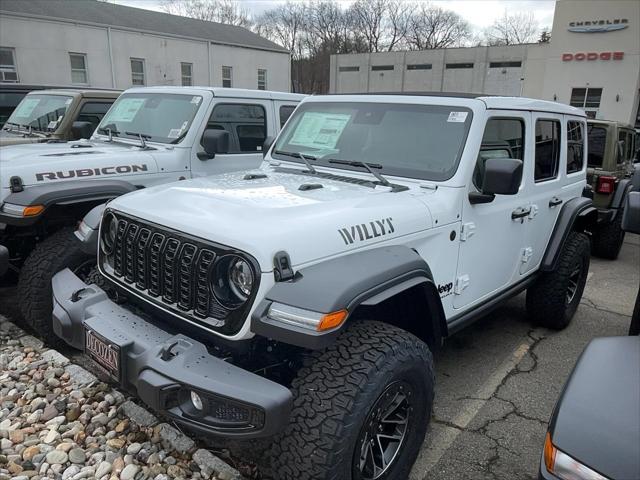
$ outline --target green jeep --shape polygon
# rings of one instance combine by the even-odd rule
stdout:
[[[593,189],[594,195],[593,202],[598,210],[598,226],[593,233],[592,252],[598,256],[610,259],[616,259],[623,243],[625,232],[621,229],[622,211],[626,195],[632,188],[631,178],[634,172],[633,159],[636,152],[635,142],[636,136],[634,129],[629,125],[613,121],[599,120],[589,120],[587,124],[588,136],[588,159],[587,182]]]

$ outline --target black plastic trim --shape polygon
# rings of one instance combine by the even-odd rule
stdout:
[[[555,225],[540,266],[540,271],[554,271],[557,267],[562,249],[571,231],[575,230],[584,231],[588,231],[597,224],[597,210],[593,205],[592,200],[586,197],[575,197],[566,202],[562,207],[558,215]]]
[[[253,312],[251,328],[254,333],[290,344],[312,349],[324,348],[333,343],[344,325],[327,332],[316,332],[306,329],[273,321],[267,317],[269,306],[274,302],[320,313],[330,313],[345,309],[351,314],[361,305],[375,305],[407,289],[420,284],[430,286],[426,290],[428,307],[432,314],[426,321],[431,321],[434,332],[446,335],[446,323],[444,313],[429,266],[415,251],[405,246],[400,245],[375,248],[339,257],[297,271],[292,280],[275,284]]]
[[[0,277],[1,277],[8,271],[9,265],[9,252],[8,248],[2,245],[0,245]]]

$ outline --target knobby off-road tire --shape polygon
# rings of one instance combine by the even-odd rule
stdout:
[[[590,239],[585,233],[571,232],[562,250],[558,267],[555,271],[542,274],[527,291],[526,302],[527,312],[533,322],[539,325],[558,330],[563,329],[568,326],[580,302],[586,282],[590,261]]]
[[[335,344],[323,351],[314,352],[299,371],[292,385],[294,404],[288,427],[275,441],[271,454],[272,477],[281,480],[361,480],[371,478],[390,480],[406,480],[424,438],[431,413],[434,391],[433,357],[426,344],[405,331],[380,322],[362,321],[352,325],[340,335]],[[402,440],[386,471],[380,477],[360,473],[362,452],[371,460],[370,450],[362,446],[371,444],[373,430],[398,437],[400,430],[391,430],[402,426],[402,412],[406,412],[407,420]],[[383,436],[383,444],[392,445]],[[388,416],[396,403],[398,408]],[[387,418],[381,423],[379,416]]]
[[[53,308],[51,280],[54,275],[66,267],[79,274],[89,271],[96,262],[95,256],[84,253],[80,248],[80,243],[73,233],[75,228],[67,227],[56,232],[38,244],[26,260],[20,272],[17,291],[20,310],[25,323],[33,329],[38,336],[51,345],[61,345],[62,341],[54,333],[52,323],[52,312]]]
[[[604,224],[597,227],[593,233],[593,242],[592,246],[593,254],[599,257],[607,259],[615,260],[618,256],[624,241],[625,232],[622,228],[623,209],[622,208],[617,211],[616,216],[613,222]]]

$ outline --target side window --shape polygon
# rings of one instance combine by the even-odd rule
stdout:
[[[588,132],[587,136],[588,140],[588,158],[587,163],[588,167],[601,168],[603,164],[607,132],[605,128],[591,125],[588,125]]]
[[[578,121],[568,121],[567,126],[567,174],[578,172],[582,170],[584,163],[584,136],[583,123]]]
[[[561,127],[560,122],[556,120],[536,120],[535,143],[535,172],[534,176],[535,182],[541,182],[557,178],[560,155],[560,149]]]
[[[282,128],[295,109],[297,107],[294,105],[282,105],[279,109],[280,128]]]
[[[106,113],[111,107],[112,103],[100,102],[86,102],[82,107],[77,117],[77,121],[88,122],[92,124],[94,129],[96,128]]]
[[[473,184],[481,191],[484,178],[484,166],[487,159],[492,158],[510,158],[523,160],[524,144],[524,123],[522,119],[516,118],[493,118],[487,121],[484,134],[473,177]]]
[[[219,104],[215,106],[206,128],[222,129],[227,130],[231,137],[229,153],[258,152],[262,150],[262,146],[266,137],[266,133],[267,129],[265,108],[261,105],[247,104]]]

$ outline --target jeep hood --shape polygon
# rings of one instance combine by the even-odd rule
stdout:
[[[10,177],[19,176],[25,186],[42,184],[73,179],[83,180],[117,178],[127,175],[154,173],[157,169],[156,163],[152,155],[153,150],[145,151],[130,144],[95,142],[83,140],[75,142],[28,144],[2,147],[0,151],[0,170],[1,188],[7,188]]]
[[[432,224],[431,214],[419,197],[434,193],[410,191],[392,192],[388,187],[375,187],[361,181],[352,182],[298,173],[277,172],[269,170],[267,178],[245,179],[245,172],[200,178],[137,191],[115,199],[109,204],[113,209],[135,216],[143,221],[165,226],[200,238],[233,247],[253,255],[260,263],[262,271],[272,271],[273,255],[282,250],[287,251],[294,266],[299,267],[304,264],[359,248],[366,247],[431,228]],[[312,188],[320,184],[323,188]]]

